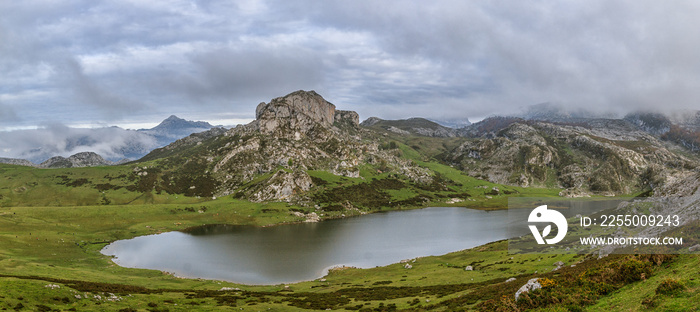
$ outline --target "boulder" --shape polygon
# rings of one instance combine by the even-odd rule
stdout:
[[[539,278],[535,278],[528,280],[528,282],[521,287],[515,294],[515,300],[517,301],[522,293],[524,293],[538,289],[542,288],[541,284],[538,282]]]

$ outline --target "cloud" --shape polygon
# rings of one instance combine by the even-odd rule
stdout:
[[[18,119],[16,112],[13,107],[8,106],[0,102],[0,122],[4,122],[13,121]]]
[[[193,53],[189,59],[191,71],[187,73],[176,73],[172,76],[161,80],[161,90],[179,90],[180,93],[199,100],[223,100],[229,103],[232,99],[251,98],[258,97],[262,94],[274,94],[283,95],[291,90],[306,89],[312,89],[320,85],[324,78],[324,65],[318,61],[323,57],[304,47],[281,47],[273,49],[265,49],[259,46],[255,47],[227,46]]]
[[[60,156],[67,157],[76,153],[90,151],[99,154],[105,158],[114,161],[129,157],[133,158],[138,157],[157,147],[157,143],[154,137],[134,131],[130,131],[115,127],[91,129],[68,127],[62,124],[55,123],[46,125],[39,129],[10,131],[0,132],[0,152],[2,157],[26,159],[36,163],[40,163],[53,156]]]
[[[314,89],[343,109],[355,109],[363,116],[378,115],[385,118],[460,116],[475,117],[514,112],[532,104],[550,102],[569,107],[585,107],[601,111],[647,109],[663,105],[664,109],[695,108],[700,91],[700,65],[695,55],[700,47],[700,4],[693,1],[677,1],[672,4],[657,1],[513,2],[453,1],[408,1],[401,4],[365,0],[351,1],[136,1],[102,2],[76,0],[68,2],[43,1],[39,4],[18,1],[0,2],[0,12],[14,12],[0,17],[0,97],[8,107],[22,107],[17,117],[36,125],[53,117],[55,121],[89,123],[139,119],[165,115],[209,112],[212,117],[223,113],[252,114],[256,104],[298,89]]]

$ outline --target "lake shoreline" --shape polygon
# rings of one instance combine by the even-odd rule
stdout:
[[[223,224],[218,228],[211,224],[192,227],[174,232],[184,233],[187,237],[169,234],[180,239],[172,244],[183,244],[181,240],[190,240],[205,244],[208,233],[220,240],[224,232],[236,232],[234,238],[246,233],[282,233],[280,238],[271,238],[269,243],[258,242],[263,246],[283,240],[286,244],[256,252],[270,253],[269,258],[281,257],[294,262],[302,261],[293,268],[285,261],[271,262],[267,265],[259,265],[257,270],[275,271],[267,267],[279,268],[290,266],[287,270],[297,272],[316,271],[315,267],[319,265],[317,273],[309,273],[303,277],[260,282],[249,279],[232,278],[228,268],[224,276],[199,275],[193,278],[223,280],[245,285],[271,285],[297,283],[322,278],[327,275],[330,268],[343,266],[347,267],[368,268],[396,264],[402,260],[428,256],[437,256],[474,247],[507,238],[507,231],[503,221],[506,213],[494,215],[488,211],[459,207],[426,207],[419,209],[381,211],[390,214],[405,212],[410,213],[386,218],[383,213],[364,214],[368,219],[344,217],[328,219],[315,223],[283,223],[289,227]],[[188,278],[193,276],[193,271],[183,270],[169,259],[186,259],[187,254],[176,254],[178,250],[187,248],[173,246],[162,252],[172,252],[171,256],[155,255],[147,261],[148,256],[142,253],[134,260],[129,260],[119,253],[122,247],[112,242],[101,249],[100,254],[120,258],[111,262],[124,267],[152,269]],[[186,260],[197,264],[196,270],[201,270],[210,256],[220,251],[218,247],[209,252],[196,248],[205,248],[188,241],[185,245],[209,257],[199,260]],[[327,264],[317,263],[316,259],[302,252],[321,253],[338,260],[325,260]],[[232,242],[225,246],[238,250],[228,260],[234,259],[251,246],[233,247],[238,243]],[[499,230],[484,228],[476,215],[494,225],[501,224]],[[163,237],[164,241],[155,244],[151,247],[139,247],[146,250],[170,244],[173,239]],[[353,234],[344,232],[340,238],[333,238],[336,231],[348,231],[348,226],[355,229]],[[149,235],[137,237],[142,245],[148,240],[160,239]],[[260,271],[240,269],[241,274],[267,274]],[[376,246],[353,251],[354,246]],[[327,233],[311,238],[310,232]],[[171,263],[159,269],[156,263]],[[292,256],[298,248],[303,256]],[[205,228],[201,235],[190,233]],[[340,248],[337,244],[349,244],[347,248]],[[377,242],[371,237],[384,237]],[[419,222],[430,222],[431,226],[423,225]],[[257,236],[245,240],[258,240]],[[464,223],[475,222],[470,226]],[[121,242],[136,240],[132,238]],[[169,268],[175,265],[178,269]]]

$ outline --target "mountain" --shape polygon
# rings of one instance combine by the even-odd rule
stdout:
[[[602,114],[593,112],[583,108],[574,109],[565,107],[565,106],[553,103],[540,103],[542,104],[531,105],[526,108],[524,113],[514,116],[529,120],[534,120],[556,122],[570,122],[588,119],[605,118],[611,114]]]
[[[568,196],[656,194],[669,185],[685,179],[697,170],[700,158],[692,149],[668,137],[675,129],[673,124],[668,132],[658,135],[666,121],[657,115],[631,115],[626,119],[581,119],[575,122],[529,120],[515,117],[491,117],[461,129],[448,128],[426,119],[388,120],[372,117],[360,123],[358,113],[338,109],[316,92],[300,90],[259,104],[255,111],[256,119],[248,124],[229,129],[215,127],[177,140],[163,147],[154,149],[142,158],[125,166],[110,168],[115,174],[107,175],[97,172],[82,186],[104,192],[96,199],[122,203],[137,198],[145,201],[177,195],[211,197],[229,196],[255,202],[283,201],[304,209],[306,215],[318,210],[340,215],[381,209],[433,205],[461,205],[473,207],[504,207],[509,196]],[[95,154],[83,153],[66,158],[57,157],[43,163],[43,167],[73,167],[111,164]],[[182,123],[179,118],[173,117],[161,129]],[[47,185],[65,180],[49,179]],[[111,193],[112,189],[129,194]],[[31,201],[33,197],[25,196],[22,200]]]
[[[160,123],[160,124],[150,129],[142,129],[136,130],[140,133],[143,133],[155,137],[158,147],[161,147],[171,143],[178,139],[185,137],[193,133],[197,133],[211,129],[213,126],[207,122],[199,121],[191,121],[180,118],[174,115],[171,115]]]
[[[656,135],[661,135],[670,131],[673,124],[668,117],[664,115],[659,113],[643,112],[634,112],[636,113],[631,113],[625,116],[623,119],[633,124],[644,131]]]
[[[700,110],[681,110],[683,111],[670,112],[666,113],[666,114],[673,124],[693,132],[700,132]]]
[[[360,127],[358,113],[340,110],[313,91],[298,91],[258,105],[256,109],[256,121],[226,131],[214,129],[179,140],[168,146],[155,150],[144,157],[145,162],[159,159],[158,167],[152,169],[163,177],[154,182],[152,186],[169,192],[206,196],[230,195],[255,201],[281,200],[310,203],[310,191],[312,187],[328,184],[323,179],[328,173],[336,177],[359,178],[362,168],[379,168],[393,171],[396,175],[417,183],[430,183],[432,179],[430,172],[399,156],[396,151],[382,149],[376,140],[363,138],[376,134]],[[315,194],[319,196],[333,196],[329,194]]]
[[[549,186],[566,188],[561,195],[574,196],[593,194],[629,194],[636,190],[654,188],[673,178],[698,166],[698,158],[684,155],[679,146],[671,145],[626,120],[612,119],[590,119],[575,123],[557,123],[509,118],[492,118],[470,126],[467,132],[471,137],[458,147],[444,154],[443,160],[471,175],[484,178],[492,182],[524,186]]]
[[[443,126],[435,122],[422,118],[413,118],[402,120],[384,120],[377,117],[370,117],[361,123],[362,126],[382,131],[388,131],[403,135],[416,135],[432,137],[454,137],[459,133],[453,128]]]
[[[232,195],[254,201],[288,201],[307,206],[315,202],[360,205],[352,200],[339,198],[349,189],[348,182],[337,182],[338,177],[364,180],[374,176],[376,182],[355,184],[356,197],[369,196],[369,191],[388,205],[393,201],[383,198],[397,189],[412,190],[410,198],[414,203],[446,196],[461,197],[473,195],[463,182],[445,177],[451,167],[435,167],[437,163],[448,165],[469,176],[500,185],[557,189],[561,196],[616,195],[653,190],[698,167],[698,157],[659,134],[667,124],[664,119],[654,115],[631,115],[626,119],[581,118],[574,122],[529,120],[515,117],[491,117],[461,129],[448,128],[426,119],[387,120],[371,117],[359,124],[356,112],[338,110],[314,91],[298,91],[257,105],[255,122],[228,130],[215,128],[180,140],[150,153],[141,161],[156,162],[150,187],[174,193],[202,196]],[[377,189],[359,189],[366,184]]]

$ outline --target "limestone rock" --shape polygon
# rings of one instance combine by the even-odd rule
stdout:
[[[311,187],[313,185],[310,177],[305,171],[296,171],[291,173],[283,170],[278,170],[273,176],[268,179],[266,183],[262,184],[259,190],[251,195],[250,199],[257,202],[268,201],[275,201],[284,200],[289,201],[296,194],[308,191]]]
[[[515,298],[516,302],[518,300],[520,295],[527,292],[542,288],[541,284],[538,282],[539,278],[535,278],[528,280],[528,282],[521,287],[515,294]]]
[[[322,97],[314,91],[301,91],[301,90],[285,96],[276,98],[267,103],[260,103],[256,109],[256,117],[261,132],[268,134],[273,133],[279,129],[292,129],[307,132],[318,124],[324,127],[329,127],[333,125],[336,114],[335,105],[328,102]]]
[[[334,118],[334,122],[340,124],[344,123],[348,123],[356,128],[359,124],[359,115],[355,112],[353,111],[337,110],[335,112]]]
[[[17,165],[34,167],[37,165],[25,159],[7,158],[0,157],[0,163],[5,164]]]

